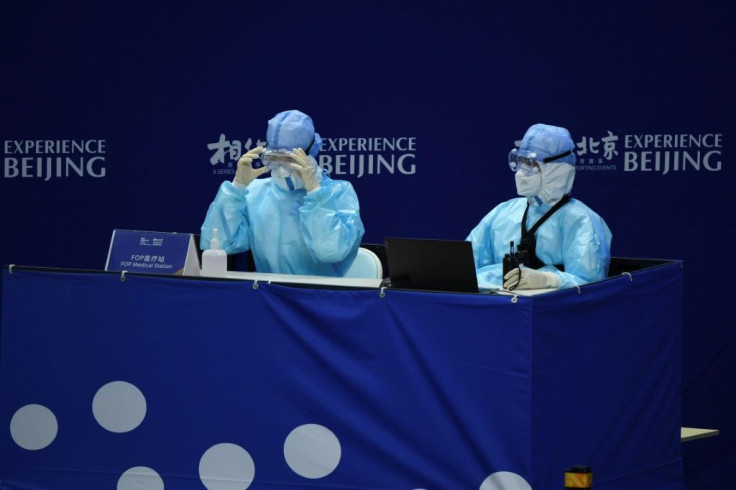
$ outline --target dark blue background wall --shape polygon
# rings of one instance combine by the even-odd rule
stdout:
[[[578,146],[580,166],[573,194],[598,211],[614,231],[614,256],[685,259],[683,425],[719,428],[721,437],[684,445],[686,477],[693,489],[736,487],[731,465],[736,455],[733,418],[736,335],[730,313],[736,271],[729,253],[736,231],[730,207],[734,186],[730,146],[734,132],[734,36],[728,3],[676,1],[593,3],[447,1],[399,2],[301,2],[286,0],[206,3],[96,2],[5,2],[0,9],[0,135],[4,162],[0,179],[0,218],[5,226],[0,243],[0,263],[102,269],[114,228],[196,233],[221,180],[229,177],[240,148],[252,147],[265,136],[266,120],[281,110],[297,108],[311,115],[326,143],[321,160],[336,178],[350,179],[359,194],[367,242],[381,242],[385,236],[396,235],[462,239],[493,205],[514,195],[514,179],[506,164],[506,154],[530,124],[541,122],[569,127]],[[372,137],[397,147],[369,150],[348,148]],[[87,142],[83,152],[44,143],[37,140]],[[350,167],[351,161],[381,162],[380,173]],[[221,161],[211,148],[221,137],[231,144]]]

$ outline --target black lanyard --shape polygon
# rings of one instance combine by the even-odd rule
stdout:
[[[520,250],[528,250],[531,264],[529,264],[532,268],[537,269],[541,267],[545,264],[539,260],[536,254],[536,239],[535,235],[540,226],[552,215],[564,205],[571,200],[571,195],[569,194],[564,196],[536,222],[531,229],[527,230],[526,224],[529,207],[528,201],[521,223],[521,241],[518,248]]]

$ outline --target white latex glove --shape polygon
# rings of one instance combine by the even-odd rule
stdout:
[[[308,155],[300,148],[296,148],[291,153],[294,163],[289,164],[290,168],[296,172],[305,184],[305,191],[310,192],[320,187],[316,168],[312,163]]]
[[[265,166],[255,170],[252,166],[253,160],[257,159],[260,154],[265,150],[261,146],[251,149],[239,158],[235,178],[235,182],[241,186],[244,187],[248,186],[251,182],[259,176],[269,171],[269,169]]]
[[[537,270],[523,267],[521,268],[515,268],[507,273],[504,277],[504,288],[511,290],[516,289],[534,289],[557,288],[561,283],[560,278],[555,274],[551,272]]]

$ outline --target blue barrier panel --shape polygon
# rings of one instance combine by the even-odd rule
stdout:
[[[618,479],[633,488],[645,480],[653,488],[680,488],[682,481],[679,453],[680,314],[677,306],[682,282],[679,264],[670,264],[582,288],[533,297],[388,291],[302,288],[245,281],[207,280],[165,276],[17,269],[3,271],[0,372],[0,488],[31,487],[41,489],[157,488],[260,489],[287,488],[403,488],[558,489],[567,466],[583,463],[594,467],[596,487],[613,489]],[[624,314],[641,309],[646,304],[646,315]]]

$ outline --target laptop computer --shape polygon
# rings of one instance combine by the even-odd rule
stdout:
[[[479,292],[478,287],[472,245],[469,241],[389,237],[385,239],[385,249],[390,283],[389,287],[394,288],[435,291],[464,292]]]

